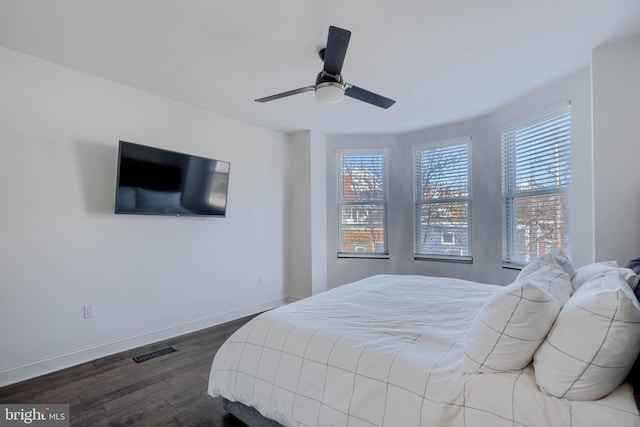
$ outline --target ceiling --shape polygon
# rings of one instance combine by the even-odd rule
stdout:
[[[402,132],[484,115],[552,80],[588,66],[593,48],[640,32],[640,1],[636,0],[375,0],[233,0],[0,0],[0,45],[187,104],[261,126],[287,132],[308,129],[329,133],[383,133]],[[326,105],[317,103],[310,92],[262,104],[253,99],[313,84],[322,64],[317,51],[325,46],[329,24],[351,30],[352,34],[342,72],[346,81],[398,101],[387,111],[347,97],[341,104]]]

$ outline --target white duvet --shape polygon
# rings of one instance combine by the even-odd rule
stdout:
[[[262,314],[244,325],[224,343],[214,358],[209,381],[208,393],[253,407],[265,416],[287,426],[593,426],[640,426],[640,420],[630,385],[624,384],[605,398],[592,402],[561,400],[542,393],[536,385],[531,365],[520,372],[500,374],[465,374],[463,370],[463,350],[465,337],[479,309],[488,298],[500,289],[496,286],[448,278],[416,276],[379,275],[362,280]]]

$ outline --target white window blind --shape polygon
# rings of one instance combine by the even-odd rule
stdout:
[[[568,254],[570,250],[569,203],[568,198],[571,179],[571,116],[570,107],[566,106],[523,124],[513,126],[502,131],[503,189],[503,262],[509,265],[524,265],[536,258],[554,249],[560,249]]]
[[[338,256],[384,256],[388,254],[386,241],[387,181],[387,150],[359,150],[357,151],[339,151],[337,155],[338,211],[339,246],[338,251]]]
[[[456,260],[471,260],[471,139],[467,138],[445,141],[437,144],[414,147],[414,194],[415,212],[414,257],[419,258],[436,258]]]

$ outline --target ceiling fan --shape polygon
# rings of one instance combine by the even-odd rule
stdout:
[[[324,63],[323,69],[317,76],[315,85],[305,87],[261,98],[254,100],[262,103],[310,91],[314,91],[317,100],[324,103],[338,103],[346,96],[386,109],[393,105],[396,101],[358,87],[344,81],[341,72],[351,34],[351,32],[334,26],[330,26],[326,48],[320,49],[319,54]]]

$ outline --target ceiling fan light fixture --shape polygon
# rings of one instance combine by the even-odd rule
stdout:
[[[336,82],[323,82],[315,85],[315,96],[316,100],[322,103],[327,104],[332,104],[341,102],[344,98],[344,93],[345,89],[343,84]]]

